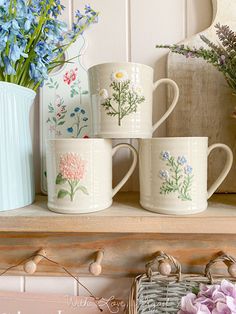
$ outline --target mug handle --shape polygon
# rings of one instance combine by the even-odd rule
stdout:
[[[221,184],[224,180],[228,174],[232,166],[233,162],[233,155],[232,151],[227,145],[219,143],[211,145],[208,149],[208,157],[212,151],[217,148],[221,148],[226,152],[227,158],[226,163],[218,178],[216,180],[208,190],[207,193],[207,199],[209,199]]]
[[[155,123],[153,127],[153,132],[152,130],[153,134],[159,126],[167,119],[174,109],[177,104],[179,97],[179,90],[178,86],[173,80],[165,78],[166,79],[161,79],[155,82],[153,86],[153,91],[155,91],[159,85],[164,84],[162,83],[169,84],[173,87],[174,91],[174,97],[173,101],[171,105],[166,112],[160,119],[160,120]]]
[[[133,157],[133,161],[131,166],[130,168],[124,177],[117,185],[112,191],[112,197],[114,197],[117,193],[123,186],[127,181],[133,173],[137,164],[138,156],[138,154],[136,150],[132,145],[126,144],[117,144],[112,150],[112,156],[114,156],[119,149],[124,148],[128,148],[131,152]]]

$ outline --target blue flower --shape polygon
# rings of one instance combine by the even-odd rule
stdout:
[[[169,172],[166,170],[160,170],[159,175],[162,180],[167,180],[170,176]]]
[[[70,117],[74,117],[75,115],[75,113],[71,113],[70,116]]]
[[[85,114],[85,110],[83,109],[81,109],[81,113],[84,114]]]
[[[193,169],[191,166],[187,165],[186,166],[184,170],[185,174],[187,174],[188,175],[192,173]]]
[[[5,74],[10,75],[14,75],[16,74],[15,70],[12,66],[10,61],[8,57],[4,57],[4,58],[3,62],[4,60],[5,70]]]
[[[84,16],[79,9],[78,11],[77,9],[75,16],[78,20],[79,22]]]
[[[78,107],[77,107],[73,110],[76,112],[80,112],[80,108]]]
[[[73,128],[71,127],[66,130],[70,133],[73,133]]]
[[[164,160],[168,160],[171,156],[169,152],[168,151],[165,151],[161,152],[161,159]]]
[[[10,50],[9,57],[11,61],[15,62],[20,59],[21,55],[22,56],[25,58],[26,58],[29,56],[22,51],[22,47],[17,47],[19,46],[15,44],[11,44]]]
[[[183,165],[187,162],[186,158],[183,156],[179,156],[177,160],[178,164]]]

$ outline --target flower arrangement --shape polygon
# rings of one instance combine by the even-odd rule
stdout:
[[[137,112],[137,108],[139,104],[143,103],[145,101],[145,97],[143,96],[143,92],[140,86],[133,85],[129,77],[127,72],[123,70],[119,70],[112,73],[111,78],[111,82],[110,87],[112,90],[112,95],[111,97],[106,89],[102,89],[98,92],[101,99],[101,104],[104,108],[107,114],[108,115],[113,117],[118,116],[118,125],[121,126],[121,122],[124,117],[132,113]]]
[[[220,284],[210,285],[201,284],[199,290],[198,294],[189,293],[181,299],[181,308],[178,312],[178,314],[236,314],[236,285],[231,283],[227,280],[223,280]]]
[[[207,47],[206,48],[202,47],[198,49],[194,47],[192,48],[188,46],[180,45],[157,45],[156,48],[168,48],[174,53],[180,54],[185,56],[188,58],[201,58],[211,64],[215,67],[221,72],[222,72],[228,84],[236,96],[236,32],[234,32],[226,25],[220,25],[219,23],[215,25],[217,35],[219,39],[220,43],[216,44],[211,41],[202,34],[200,37]],[[236,118],[236,113],[234,113],[234,117]]]
[[[60,0],[0,0],[0,81],[11,82],[26,87],[30,88],[36,91],[43,83],[53,69],[69,60],[63,60],[63,56],[66,50],[70,47],[89,25],[97,21],[98,13],[93,10],[89,5],[85,5],[85,12],[82,13],[78,10],[75,15],[76,20],[73,24],[72,30],[68,30],[66,23],[62,22],[59,18],[64,8]]]
[[[183,156],[179,156],[176,158],[171,156],[170,152],[165,151],[160,153],[160,157],[162,161],[166,162],[166,166],[168,167],[168,170],[164,169],[160,170],[159,175],[163,182],[160,188],[160,194],[166,195],[172,193],[177,193],[180,200],[185,201],[191,201],[192,199],[191,194],[191,190],[193,177],[193,168],[187,163],[187,159]]]

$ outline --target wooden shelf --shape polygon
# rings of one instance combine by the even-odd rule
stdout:
[[[58,214],[48,211],[46,202],[47,198],[44,196],[37,196],[36,202],[32,205],[24,208],[0,213],[0,232],[61,232],[66,233],[70,232],[83,233],[145,233],[168,234],[236,234],[236,194],[219,194],[214,196],[209,203],[209,208],[204,213],[188,216],[171,216],[161,215],[146,211],[141,208],[138,202],[138,193],[130,193],[126,192],[118,195],[115,199],[112,207],[106,210],[97,213],[78,215],[64,215]]]

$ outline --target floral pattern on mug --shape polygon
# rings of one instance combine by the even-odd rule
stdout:
[[[60,199],[64,198],[68,195],[71,201],[72,202],[73,202],[75,196],[78,191],[80,191],[88,196],[88,192],[86,187],[82,185],[81,184],[81,180],[84,178],[85,174],[85,168],[86,162],[83,160],[81,158],[77,153],[70,152],[60,156],[59,167],[59,173],[57,176],[56,181],[56,185],[63,185],[67,184],[68,188],[69,189],[60,189],[57,194],[57,198]]]
[[[70,118],[73,119],[73,123],[68,129],[67,127],[67,132],[71,134],[73,138],[79,138],[83,129],[88,127],[88,117],[87,117],[85,109],[79,107],[75,107],[77,108],[74,108],[73,112],[70,113]]]
[[[63,79],[65,83],[69,85],[76,80],[78,71],[78,68],[74,68],[76,69],[71,69],[71,70],[66,72],[64,75]]]
[[[177,193],[180,200],[185,201],[191,201],[192,199],[191,194],[191,190],[193,177],[193,168],[187,164],[187,160],[185,156],[178,156],[177,159],[171,155],[169,151],[163,151],[160,156],[161,160],[166,162],[166,166],[168,167],[168,170],[164,169],[160,170],[159,174],[160,178],[164,181],[160,188],[160,194],[166,195],[172,193]]]
[[[107,114],[108,115],[114,117],[118,116],[118,125],[121,126],[121,122],[124,117],[136,112],[137,112],[138,105],[144,102],[145,98],[141,87],[132,83],[128,76],[127,72],[123,70],[119,70],[112,73],[111,78],[111,82],[110,86],[112,89],[112,94],[110,97],[106,89],[102,89],[98,92],[101,99],[101,104],[104,108]]]
[[[49,125],[49,131],[51,135],[52,133],[58,136],[62,135],[61,134],[60,127],[64,125],[65,121],[65,117],[67,112],[66,106],[64,103],[64,99],[57,94],[56,93],[55,98],[53,104],[51,101],[50,104],[48,106],[48,111],[49,115],[47,121],[47,122]]]

